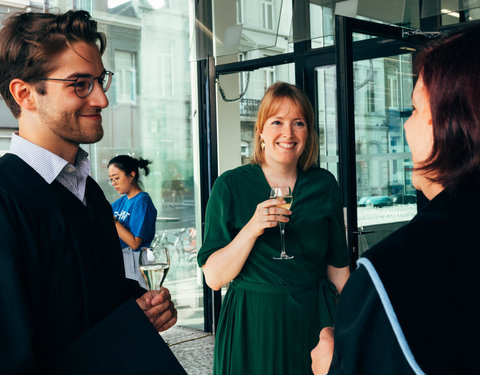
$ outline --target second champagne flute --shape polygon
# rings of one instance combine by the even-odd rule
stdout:
[[[275,206],[280,208],[290,209],[293,200],[291,188],[287,186],[280,187],[271,187],[270,198],[279,198],[284,199],[286,203]],[[295,257],[287,255],[285,248],[285,222],[279,222],[280,233],[281,237],[281,252],[279,256],[272,259],[281,260],[293,259]]]
[[[150,292],[154,290],[160,290],[169,270],[170,264],[170,259],[168,250],[166,247],[157,246],[153,247],[142,247],[139,259],[139,268],[148,286]],[[150,294],[153,299],[153,296],[151,292]]]

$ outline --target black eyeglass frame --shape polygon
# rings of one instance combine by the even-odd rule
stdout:
[[[103,93],[107,92],[111,85],[114,73],[110,71],[105,70],[99,77],[94,77],[90,74],[80,74],[74,79],[47,78],[40,78],[37,80],[44,81],[57,81],[70,82],[74,82],[74,90],[76,95],[80,98],[84,98],[88,96],[93,90],[95,79],[101,85]],[[90,78],[90,81],[87,93],[85,95],[81,95],[77,92],[78,82],[80,78]],[[102,78],[107,79],[107,83],[105,87],[103,85],[101,81]]]

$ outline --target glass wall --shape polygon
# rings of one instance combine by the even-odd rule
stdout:
[[[193,145],[195,141],[193,137],[192,108],[196,77],[189,60],[191,33],[191,5],[189,0],[162,0],[128,1],[116,0],[76,1],[54,0],[41,2],[19,1],[8,1],[8,6],[0,6],[2,17],[17,11],[48,11],[56,13],[74,9],[88,10],[107,36],[107,49],[103,57],[105,68],[114,72],[113,83],[107,94],[110,104],[103,112],[105,136],[98,144],[82,146],[89,152],[92,166],[92,175],[99,184],[110,202],[121,198],[108,183],[108,161],[117,154],[125,154],[148,159],[153,162],[149,176],[140,175],[144,190],[150,194],[158,212],[156,224],[156,241],[169,248],[171,253],[171,267],[165,283],[170,290],[178,312],[178,325],[203,329],[203,290],[201,272],[196,265],[197,239],[196,191],[200,183],[193,178],[195,172]],[[0,134],[0,153],[8,149],[9,135],[17,122],[11,118],[2,116]],[[9,113],[4,103],[0,101],[0,113]]]
[[[203,329],[203,297],[201,272],[196,265],[197,235],[195,208],[195,188],[194,173],[192,125],[192,75],[190,59],[190,17],[188,0],[122,1],[90,1],[83,4],[92,14],[108,37],[107,50],[104,56],[105,67],[115,72],[113,86],[110,92],[110,104],[104,123],[105,135],[102,141],[91,147],[93,174],[111,203],[120,197],[107,182],[107,163],[114,155],[123,154],[146,158],[153,162],[149,176],[142,178],[144,189],[150,194],[157,209],[156,235],[158,243],[169,248],[171,257],[171,267],[164,285],[169,288],[178,311],[178,325]]]

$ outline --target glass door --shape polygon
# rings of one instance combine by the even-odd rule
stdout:
[[[366,250],[379,241],[408,222],[417,213],[417,193],[411,182],[411,171],[412,165],[410,151],[405,139],[403,124],[412,112],[411,96],[415,79],[412,70],[412,55],[416,50],[418,42],[410,39],[408,31],[399,27],[336,16],[337,76],[337,109],[339,148],[339,179],[346,208],[346,219],[348,243],[353,255],[352,263]]]
[[[417,212],[416,191],[411,182],[411,171],[412,165],[410,153],[404,134],[403,124],[411,113],[411,94],[413,90],[412,59],[411,54],[400,54],[391,56],[355,61],[353,65],[354,89],[355,151],[356,176],[358,250],[360,255],[371,246],[412,219]],[[354,39],[361,36],[354,33]]]

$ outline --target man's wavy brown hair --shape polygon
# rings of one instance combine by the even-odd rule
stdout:
[[[51,71],[56,70],[55,58],[67,48],[72,48],[73,43],[80,41],[97,45],[101,54],[106,50],[106,36],[97,30],[97,24],[86,11],[69,11],[63,14],[56,15],[47,13],[20,13],[12,15],[5,20],[4,26],[0,31],[0,94],[16,119],[20,116],[21,109],[12,96],[9,89],[10,82],[16,78],[32,83],[40,94],[46,94],[44,84],[39,78],[47,77]]]

